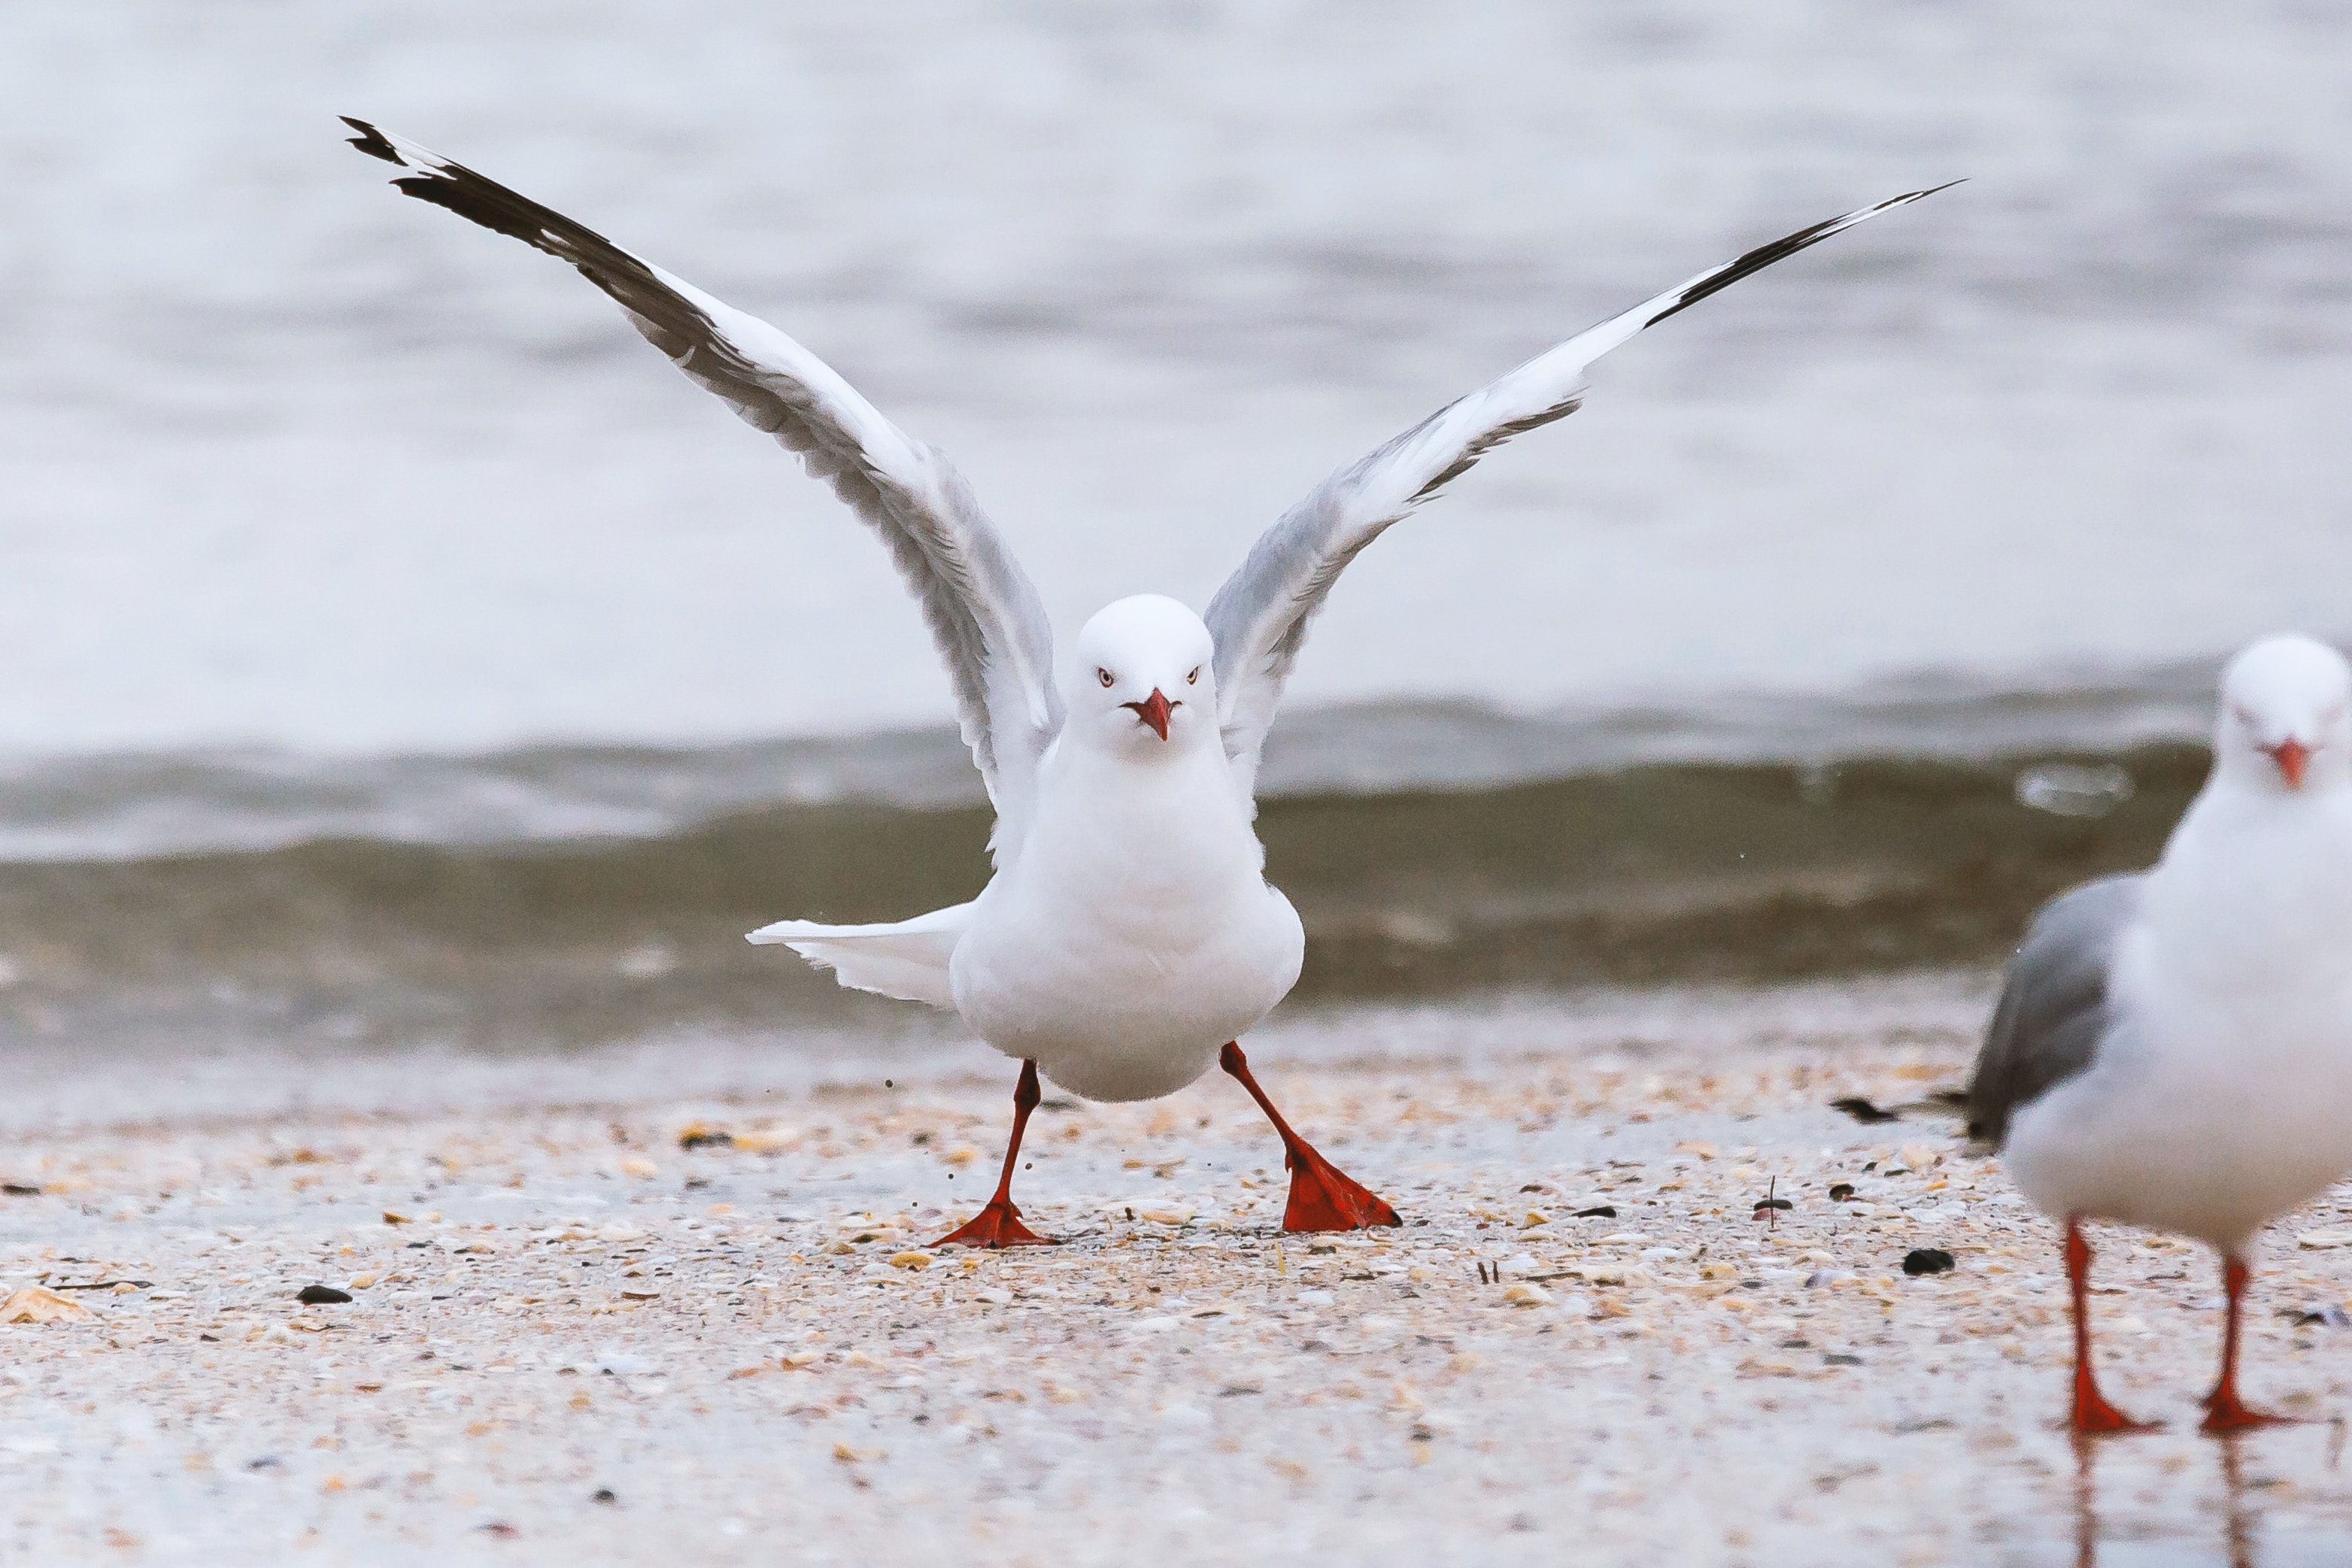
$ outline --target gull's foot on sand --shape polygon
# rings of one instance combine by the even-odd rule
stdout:
[[[2071,1417],[2073,1430],[2079,1435],[2100,1435],[2159,1430],[2159,1423],[2137,1420],[2127,1416],[2109,1404],[2094,1388],[2086,1399],[2078,1394]]]
[[[2086,1367],[2077,1364],[2071,1416],[2072,1429],[2079,1436],[2157,1430],[2158,1424],[2129,1418],[2105,1400]]]
[[[1037,1236],[1022,1222],[1018,1207],[1006,1198],[999,1197],[989,1202],[974,1218],[932,1245],[939,1247],[960,1245],[995,1249],[1017,1246],[1055,1244],[1048,1239]]]
[[[1310,1146],[1302,1144],[1286,1157],[1294,1175],[1283,1227],[1286,1232],[1340,1231],[1402,1225],[1402,1219],[1389,1204],[1328,1163]]]
[[[2218,1390],[2202,1401],[2207,1413],[2200,1429],[2210,1434],[2231,1433],[2266,1427],[2294,1424],[2294,1418],[2256,1410],[2243,1405],[2234,1387]]]

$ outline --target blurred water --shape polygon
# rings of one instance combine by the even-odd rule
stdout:
[[[552,741],[718,743],[937,722],[946,683],[876,543],[793,465],[662,363],[590,288],[545,259],[396,195],[340,141],[335,112],[364,113],[507,180],[796,333],[968,470],[1064,622],[1144,587],[1203,602],[1259,528],[1325,471],[1536,349],[1744,245],[1893,191],[1965,173],[1972,183],[1740,286],[1613,356],[1584,413],[1513,445],[1353,566],[1306,653],[1294,702],[1465,696],[1517,709],[1813,692],[1918,670],[2021,687],[2201,659],[2278,624],[2342,632],[2352,448],[2336,429],[2352,382],[2352,55],[2340,10],[2317,5],[1763,4],[958,5],[351,4],[19,1],[0,13],[0,747],[25,758],[248,744],[366,757]]]

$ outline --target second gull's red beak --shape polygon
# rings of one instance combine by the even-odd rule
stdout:
[[[2293,737],[2275,746],[2263,748],[2275,762],[2282,775],[2290,788],[2300,788],[2310,755],[2310,748]]]
[[[1156,687],[1148,700],[1120,705],[1137,713],[1139,718],[1152,728],[1163,741],[1169,739],[1169,725],[1173,704]]]

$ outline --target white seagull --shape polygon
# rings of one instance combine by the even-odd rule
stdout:
[[[1082,1097],[1124,1102],[1169,1095],[1218,1062],[1252,1094],[1280,1134],[1293,1176],[1284,1229],[1328,1230],[1401,1223],[1391,1207],[1332,1166],[1288,1126],[1252,1076],[1237,1041],[1290,990],[1300,972],[1304,931],[1288,900],[1265,881],[1253,800],[1261,748],[1310,621],[1354,555],[1501,442],[1575,411],[1588,364],[1643,329],[1741,278],[1928,191],[1914,192],[1801,230],[1706,272],[1567,341],[1428,418],[1327,479],[1264,535],[1202,615],[1157,594],[1117,601],[1086,623],[1058,685],[1052,631],[1034,589],[944,455],[898,430],[829,367],[785,334],[637,258],[573,221],[407,141],[348,118],[357,149],[404,169],[395,187],[572,264],[688,375],[795,453],[881,536],[919,601],[952,679],[961,728],[994,805],[993,877],[975,900],[893,924],[847,926],[787,920],[751,934],[833,969],[843,985],[956,1010],[979,1037],[1022,1063],[1003,1174],[989,1204],[941,1243],[1000,1246],[1034,1242],[1009,1193],[1026,1119],[1039,1100],[1038,1070]]]
[[[2237,1394],[2237,1367],[2248,1241],[2264,1223],[2314,1198],[2352,1167],[2352,672],[2336,651],[2304,636],[2260,640],[2235,657],[2223,676],[2211,773],[2150,871],[2095,880],[2059,896],[2036,915],[2014,959],[1968,1092],[1970,1134],[2001,1148],[2016,1186],[2046,1214],[2063,1220],[2075,1327],[2072,1424],[2082,1433],[2139,1428],[2101,1396],[2093,1373],[2085,1294],[2090,1254],[2080,1222],[2096,1218],[2179,1232],[2210,1243],[2221,1256],[2228,1309],[2219,1380],[2205,1400],[2204,1429],[2222,1432],[2277,1419],[2248,1408]]]

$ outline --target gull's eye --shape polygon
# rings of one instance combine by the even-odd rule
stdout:
[[[1108,688],[1114,685],[1114,677],[1108,669],[1098,667],[1097,672],[1099,682],[1103,687]]]
[[[2232,711],[2233,716],[2241,724],[2249,727],[2254,727],[2258,723],[2252,710],[2242,706],[2234,706]]]
[[[1196,666],[1187,674],[1187,685],[1197,685],[1200,671],[1200,667]]]

